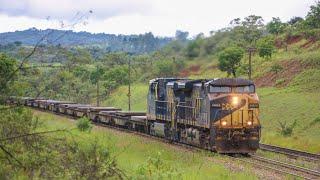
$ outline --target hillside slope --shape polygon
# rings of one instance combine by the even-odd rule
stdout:
[[[320,138],[320,90],[320,51],[318,51],[320,43],[316,42],[311,44],[306,40],[301,40],[289,45],[288,51],[280,49],[275,53],[271,59],[263,59],[257,56],[253,56],[253,75],[258,88],[258,92],[261,102],[261,115],[260,117],[262,125],[262,142],[267,143],[314,152],[320,153],[320,145],[318,141]],[[217,67],[217,59],[213,58],[196,59],[187,63],[186,67],[180,74],[194,78],[202,78],[225,77],[226,73],[220,71]],[[133,110],[146,110],[146,97],[148,86],[148,82],[133,86],[132,95],[132,102]],[[123,86],[113,92],[104,104],[127,109],[127,87]],[[285,124],[289,126],[296,122],[292,135],[286,137],[280,133],[280,123]],[[277,67],[278,71],[274,71],[275,67]],[[307,42],[309,46],[305,48]]]

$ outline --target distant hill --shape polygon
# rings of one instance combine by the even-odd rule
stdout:
[[[121,51],[127,52],[135,54],[148,53],[159,49],[167,44],[173,40],[173,38],[165,37],[155,37],[151,32],[143,34],[137,35],[118,35],[101,33],[95,34],[90,33],[86,32],[74,32],[70,30],[67,31],[63,30],[56,30],[52,29],[40,30],[35,28],[31,28],[26,30],[12,32],[0,33],[0,45],[7,45],[13,43],[25,45],[34,45],[45,35],[49,33],[48,37],[41,44],[48,45],[75,46],[98,46],[110,52]]]

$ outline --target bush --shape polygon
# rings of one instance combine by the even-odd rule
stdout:
[[[148,157],[147,162],[139,166],[137,171],[138,177],[139,175],[138,179],[179,179],[179,176],[181,179],[181,173],[177,171],[177,169],[173,167],[172,167],[163,160],[161,156],[163,155],[159,151],[155,157]]]
[[[277,73],[283,70],[283,67],[282,66],[278,64],[275,64],[271,66],[270,71],[276,73]]]
[[[31,111],[26,108],[19,108],[0,109],[0,137],[2,140],[0,152],[0,179],[109,179],[107,178],[121,179],[125,176],[117,166],[115,158],[108,152],[108,148],[102,145],[99,139],[84,139],[72,138],[72,132],[64,129],[60,129],[48,131],[46,127],[39,123],[39,119],[34,117]],[[87,125],[87,120],[83,119],[83,123]]]
[[[283,85],[281,84],[285,83],[285,79],[281,79],[283,78],[276,80],[275,85],[278,86]]]
[[[90,120],[86,117],[83,117],[79,119],[78,118],[77,127],[80,131],[86,131],[90,132],[92,128],[92,125]]]
[[[293,131],[297,124],[297,120],[293,120],[295,121],[290,125],[289,126],[285,120],[284,122],[278,121],[280,127],[279,130],[281,135],[286,136],[291,136],[293,133]]]

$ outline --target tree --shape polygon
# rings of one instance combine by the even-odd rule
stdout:
[[[101,60],[105,65],[109,67],[109,66],[114,67],[112,66],[127,64],[127,55],[128,57],[127,53],[121,52],[117,52],[113,53],[109,53],[104,56]]]
[[[300,22],[303,21],[303,18],[299,17],[292,17],[288,22],[289,25],[295,25],[295,24]]]
[[[219,62],[218,66],[221,71],[224,71],[228,73],[228,75],[232,74],[235,78],[236,76],[236,71],[239,66],[240,66],[240,62],[243,56],[244,52],[242,48],[235,46],[233,47],[229,47],[223,50],[218,56]]]
[[[9,57],[6,54],[0,53],[0,90],[0,94],[1,98],[6,92],[7,94],[8,89],[11,84],[9,83],[8,83],[10,79],[8,79],[15,71],[17,67],[17,62],[16,60]],[[16,74],[15,73],[13,79],[18,75]],[[13,82],[12,80],[11,83]]]
[[[91,71],[90,79],[92,83],[96,85],[96,92],[97,106],[100,106],[100,100],[99,102],[100,97],[99,93],[100,87],[99,88],[100,83],[99,83],[105,72],[101,65],[98,64],[96,67],[96,68],[92,73]]]
[[[271,58],[271,56],[275,49],[274,42],[274,38],[271,36],[267,36],[258,40],[257,45],[259,53],[259,56],[263,58]]]
[[[78,48],[73,51],[67,51],[63,52],[66,53],[67,60],[66,64],[69,69],[70,70],[71,70],[77,66],[80,65],[88,64],[92,62],[92,57],[88,50],[84,49],[83,49]]]
[[[262,36],[263,32],[263,28],[264,26],[263,21],[264,21],[261,16],[251,15],[249,16],[244,18],[244,20],[242,20],[239,18],[237,18],[231,21],[230,24],[232,26],[232,30],[236,36],[237,36],[241,35],[241,39],[237,39],[237,41],[242,40],[244,40],[247,44],[251,45],[255,44],[258,39]]]
[[[188,36],[189,36],[189,32],[185,31],[183,31],[177,30],[175,34],[175,39],[179,41],[186,41]]]
[[[157,76],[165,77],[172,76],[175,74],[175,65],[173,61],[171,60],[160,60],[155,63],[155,72]]]
[[[266,26],[266,28],[269,33],[277,35],[284,32],[286,25],[285,23],[282,23],[279,17],[274,17],[273,16],[272,21],[269,22]]]
[[[195,40],[192,41],[187,45],[186,50],[186,56],[190,58],[193,58],[199,56],[200,52],[200,47],[199,43]]]
[[[315,5],[310,6],[310,10],[307,15],[306,18],[305,22],[308,27],[311,28],[320,28],[320,1],[317,1]]]

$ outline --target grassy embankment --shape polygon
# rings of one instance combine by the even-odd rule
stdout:
[[[217,155],[212,156],[205,152],[195,152],[146,138],[137,136],[105,128],[95,127],[91,133],[80,132],[77,130],[71,130],[70,136],[79,140],[89,142],[97,141],[100,143],[114,155],[120,168],[125,172],[129,179],[161,179],[161,177],[165,179],[169,178],[174,179],[257,179],[250,171],[249,173],[250,167],[249,166],[243,171],[236,169],[231,170],[223,165],[224,157]],[[75,121],[56,115],[35,111],[35,115],[43,122],[48,129],[55,129],[67,127],[71,129],[75,127]],[[148,172],[149,168],[153,170],[152,172]],[[158,164],[159,168],[155,168]],[[238,161],[236,164],[240,164]]]
[[[318,142],[320,138],[320,59],[319,42],[313,44],[307,48],[301,48],[302,45],[306,43],[306,40],[302,40],[289,46],[287,51],[280,49],[273,55],[271,59],[263,59],[256,56],[253,57],[253,77],[259,81],[270,81],[270,86],[258,88],[258,92],[261,102],[261,114],[260,118],[263,127],[262,132],[262,142],[319,153],[320,153],[320,145]],[[217,59],[214,57],[199,58],[188,62],[185,69],[189,77],[194,78],[226,77],[226,73],[222,72],[217,69]],[[146,83],[133,86],[132,95],[133,110],[146,110],[146,96],[148,88]],[[123,86],[116,90],[104,104],[111,105],[127,109],[127,87]],[[296,125],[291,136],[282,136],[279,130],[280,126],[279,121],[290,126],[296,121]],[[279,64],[282,68],[276,73],[271,69]],[[271,74],[270,78],[274,76],[273,83],[267,76]],[[301,64],[296,67],[296,63]]]

